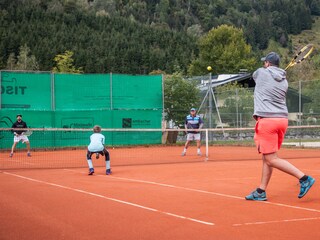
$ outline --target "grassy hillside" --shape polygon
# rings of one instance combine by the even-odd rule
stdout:
[[[288,69],[287,74],[290,82],[295,82],[301,80],[305,81],[312,80],[320,80],[320,25],[320,17],[313,17],[314,22],[311,30],[303,30],[300,34],[296,35],[289,35],[291,42],[291,46],[284,48],[278,43],[272,40],[269,41],[268,48],[262,53],[266,54],[271,51],[278,52],[281,56],[281,67],[285,68],[292,58],[296,52],[304,46],[310,43],[314,44],[315,48],[311,56],[306,60],[300,64]]]
[[[318,16],[313,18],[314,22],[312,25],[312,29],[310,30],[306,30],[302,31],[299,35],[293,35],[291,36],[293,45],[295,46],[304,45],[311,43],[315,45],[316,49],[319,49],[320,45],[320,17]]]
[[[291,36],[293,49],[295,52],[305,45],[310,43],[314,44],[315,48],[311,56],[304,62],[290,70],[288,74],[294,80],[302,80],[306,81],[311,80],[320,80],[320,54],[319,56],[320,50],[320,17],[313,17],[314,22],[311,30],[303,30],[300,34]],[[292,52],[291,55],[292,57]]]

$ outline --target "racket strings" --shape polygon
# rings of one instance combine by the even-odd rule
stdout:
[[[32,130],[26,130],[28,131],[24,132],[25,137],[26,136],[30,136],[33,132]]]
[[[306,46],[302,49],[301,49],[299,53],[298,52],[296,59],[295,57],[295,62],[298,63],[299,63],[309,56],[313,50],[313,44],[312,46],[311,44]]]
[[[284,70],[287,70],[288,68],[300,63],[305,59],[313,52],[314,48],[315,47],[311,44],[307,44],[309,45],[304,46],[295,56],[290,62]]]

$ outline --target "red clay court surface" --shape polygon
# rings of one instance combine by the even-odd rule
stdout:
[[[172,162],[168,164],[126,164],[117,159],[117,150],[110,150],[113,174],[109,176],[104,175],[105,167],[97,167],[95,175],[88,177],[86,168],[45,169],[25,169],[11,168],[3,161],[11,161],[2,152],[0,156],[0,239],[108,239],[135,240],[153,239],[180,240],[193,239],[198,240],[207,239],[320,239],[320,201],[319,183],[320,179],[320,151],[316,149],[282,149],[279,153],[279,157],[288,158],[290,162],[317,179],[316,183],[304,198],[298,199],[299,186],[297,179],[275,170],[267,192],[268,202],[256,202],[244,200],[244,196],[250,193],[259,183],[261,171],[261,160],[254,147],[215,147],[210,148],[210,161],[203,161],[203,157],[193,155],[194,147],[190,149],[186,157],[179,156],[181,148],[164,148]],[[33,159],[37,160],[42,153],[34,152],[32,158],[25,159],[31,164]],[[139,149],[139,155],[144,150]],[[147,151],[143,156],[148,156]]]

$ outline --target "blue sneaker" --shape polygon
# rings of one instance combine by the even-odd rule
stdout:
[[[106,171],[106,175],[111,175],[112,172],[111,169],[107,169]]]
[[[315,182],[315,179],[310,176],[308,176],[307,180],[303,181],[299,180],[300,184],[300,192],[298,196],[298,198],[302,198],[305,194],[306,195],[309,190]]]
[[[254,191],[250,194],[245,197],[246,200],[263,201],[266,201],[267,200],[266,193],[267,192],[258,193],[256,189],[255,191]]]
[[[88,175],[92,175],[94,172],[94,168],[90,168],[89,171]]]

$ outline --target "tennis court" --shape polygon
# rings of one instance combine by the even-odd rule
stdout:
[[[27,158],[23,150],[11,159],[7,157],[7,153],[1,153],[0,191],[1,197],[0,233],[1,239],[176,239],[319,239],[320,235],[316,228],[320,222],[320,191],[317,183],[304,198],[298,199],[299,186],[294,178],[275,170],[268,191],[268,202],[245,201],[244,197],[258,185],[260,179],[261,161],[254,147],[210,147],[209,159],[197,156],[191,147],[187,157],[180,157],[181,147],[156,147],[110,149],[113,174],[109,176],[104,175],[103,159],[96,160],[96,173],[92,176],[87,176],[87,167],[62,167],[53,165],[64,156],[72,156],[85,164],[85,150],[44,152],[36,151],[31,158]],[[319,149],[296,149],[290,148],[280,150],[279,154],[318,180],[320,176]],[[32,164],[41,164],[42,160],[43,170]],[[48,168],[43,167],[48,163]]]

